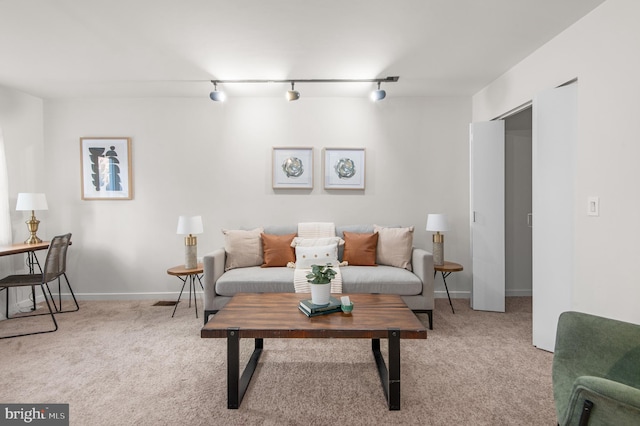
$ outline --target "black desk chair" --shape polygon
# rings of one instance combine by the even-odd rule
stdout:
[[[9,293],[8,289],[14,287],[31,287],[40,286],[43,296],[48,308],[48,315],[50,315],[53,322],[54,328],[49,330],[18,334],[0,337],[2,339],[44,333],[54,332],[59,328],[53,311],[45,290],[50,282],[57,279],[60,285],[60,276],[66,277],[65,271],[66,267],[66,256],[67,250],[71,237],[71,233],[57,236],[52,239],[49,246],[42,274],[23,274],[7,276],[0,281],[0,290],[4,289],[7,290],[6,299],[6,313],[8,318]],[[39,315],[47,315],[47,313],[42,313],[16,317],[12,319],[21,319]],[[71,291],[73,297],[75,302],[75,297]]]
[[[79,310],[79,306],[76,298],[66,274],[66,266],[67,250],[70,243],[71,237],[71,233],[61,236],[64,237],[68,237],[67,244],[63,246],[62,250],[63,250],[62,254],[59,257],[61,263],[58,268],[60,272],[57,277],[58,285],[58,304],[57,306],[55,300],[51,293],[48,283],[46,285],[52,300],[55,313],[59,313],[74,312]],[[61,278],[64,277],[69,291],[72,297],[75,307],[67,310],[63,310],[62,307]]]

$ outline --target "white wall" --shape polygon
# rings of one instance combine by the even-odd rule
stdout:
[[[640,13],[640,3],[635,0],[609,0],[517,65],[473,97],[473,121],[489,120],[532,99],[534,94],[575,78],[579,78],[578,133],[574,200],[575,228],[575,263],[573,297],[574,309],[640,324],[640,287],[637,283],[640,267],[638,248],[640,233],[637,213],[640,209],[640,168],[637,163],[640,155],[636,124],[640,115],[640,80],[640,57],[637,53],[640,48],[640,28],[637,24]],[[587,196],[600,196],[600,217],[587,217]]]
[[[6,157],[9,189],[9,201],[12,226],[13,242],[23,242],[29,235],[24,221],[29,218],[30,213],[14,211],[18,192],[43,192],[45,183],[44,163],[43,126],[43,100],[0,85],[0,126],[2,130]],[[15,255],[1,260],[2,276],[25,270],[24,255]],[[39,234],[46,232],[47,211],[37,212],[37,217],[42,221]],[[15,300],[14,293],[20,301],[31,292],[24,289],[12,290],[11,300]],[[4,306],[5,291],[0,296],[0,306]],[[12,312],[16,310],[13,305],[9,308]],[[1,314],[4,316],[4,307]]]
[[[3,132],[9,182],[10,204],[14,209],[18,192],[43,192],[45,187],[43,124],[43,100],[12,89],[0,86],[0,126]],[[28,219],[29,214],[21,212],[16,212],[12,209],[12,215],[13,231],[15,238],[24,240],[29,236],[24,220]],[[38,212],[37,217],[46,218],[47,212]],[[42,229],[47,225],[42,223]]]
[[[276,224],[292,224],[301,221],[333,221],[338,224],[366,223],[415,225],[414,245],[431,250],[431,236],[424,230],[427,212],[449,213],[453,230],[447,234],[446,257],[469,266],[468,198],[468,123],[471,118],[471,98],[388,98],[380,104],[357,98],[305,98],[291,104],[279,98],[234,98],[223,104],[211,102],[204,93],[202,98],[130,99],[45,101],[44,110],[46,190],[49,201],[48,236],[70,231],[74,234],[69,263],[74,289],[86,298],[110,297],[115,298],[154,297],[165,292],[178,292],[180,281],[166,275],[166,269],[183,262],[183,237],[175,234],[179,214],[202,214],[206,232],[198,238],[200,256],[224,244],[220,229]],[[132,201],[81,201],[80,192],[79,138],[85,136],[128,136],[132,138],[134,197]],[[322,147],[366,147],[366,191],[327,191],[322,189]],[[272,146],[312,146],[315,150],[315,185],[313,190],[272,190],[271,185]],[[467,271],[450,277],[450,289],[468,297],[470,279]],[[435,289],[445,291],[439,280]]]

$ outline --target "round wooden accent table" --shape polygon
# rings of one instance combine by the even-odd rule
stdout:
[[[441,273],[447,294],[451,308],[453,313],[455,313],[451,300],[449,293],[448,287],[446,282],[446,278],[453,272],[458,272],[463,270],[463,266],[457,263],[448,261],[444,261],[443,265],[434,265],[434,279],[438,271]]]
[[[193,296],[195,308],[196,318],[198,318],[196,292],[196,278],[201,287],[204,291],[200,276],[203,274],[203,264],[199,262],[195,268],[188,269],[183,265],[175,266],[167,270],[167,274],[178,277],[183,283],[181,290],[172,315],[173,318],[174,316],[186,283],[189,281],[189,307],[191,307],[191,297]]]

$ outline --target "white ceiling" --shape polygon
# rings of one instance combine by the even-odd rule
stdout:
[[[211,79],[349,79],[400,76],[399,83],[382,84],[390,96],[472,95],[603,2],[599,0],[218,0],[0,0],[0,84],[44,98],[94,97],[205,96],[212,90]],[[295,86],[304,96],[358,96],[373,89],[373,84],[300,84]],[[283,84],[251,85],[228,84],[221,88],[231,96],[282,96],[287,87]]]

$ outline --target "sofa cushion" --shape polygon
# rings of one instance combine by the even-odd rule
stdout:
[[[413,235],[414,227],[382,227],[374,224],[374,230],[379,234],[377,252],[377,263],[381,265],[386,265],[411,270],[411,260],[413,240]]]
[[[376,266],[376,251],[378,240],[378,233],[355,233],[344,231],[344,238],[345,243],[343,260],[354,266]]]
[[[268,225],[264,227],[264,232],[268,234],[277,235],[284,235],[293,233],[297,233],[297,225]]]
[[[294,293],[294,287],[293,281],[294,275],[294,269],[285,267],[262,268],[258,266],[252,267],[238,268],[227,271],[218,279],[215,285],[216,294],[224,296],[232,296],[237,293],[246,292],[252,293],[271,292],[277,292]]]
[[[356,225],[348,225],[336,226],[336,235],[339,237],[344,238],[344,231],[355,233],[370,233],[368,234],[374,233],[374,226],[369,224],[360,224]]]
[[[422,293],[422,282],[415,274],[405,269],[390,266],[380,265],[376,267],[364,266],[346,266],[340,268],[343,284],[343,293],[373,293],[407,295],[417,295]]]
[[[348,266],[340,268],[343,282],[343,293],[373,293],[407,295],[419,295],[422,290],[422,284],[419,278],[414,274],[405,269],[381,265],[377,267],[361,266]],[[294,269],[283,267],[264,268],[256,267],[237,268],[225,272],[217,281],[215,285],[216,294],[223,296],[231,296],[243,292],[257,293],[266,292],[294,292]]]
[[[290,262],[295,262],[295,252],[291,244],[296,234],[295,233],[286,235],[275,235],[262,233],[261,236],[263,248],[263,253],[264,263],[260,266],[265,267],[285,267]]]
[[[222,231],[225,237],[225,250],[226,254],[225,267],[225,271],[235,268],[253,266],[260,266],[263,262],[263,255],[262,244],[260,234],[264,231],[263,228],[256,228],[252,230],[229,230],[223,229]]]

